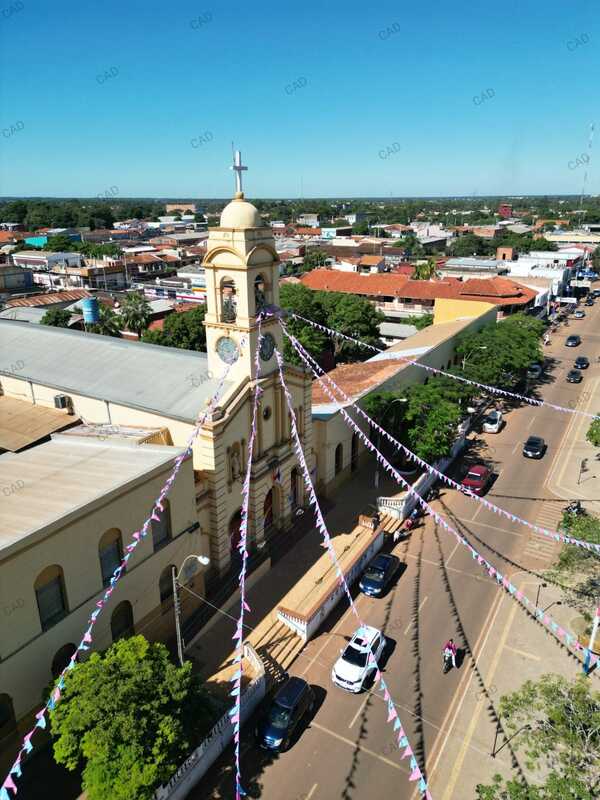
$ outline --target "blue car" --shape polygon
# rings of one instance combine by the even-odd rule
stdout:
[[[394,577],[400,565],[400,561],[398,557],[388,554],[380,553],[372,560],[366,568],[359,582],[359,588],[365,595],[374,596],[378,596],[382,594],[390,580]]]
[[[268,711],[257,726],[256,734],[260,746],[264,749],[276,751],[282,751],[288,748],[295,732],[303,718],[311,715],[315,706],[315,698],[312,688],[304,679],[294,676],[289,678],[276,694]]]

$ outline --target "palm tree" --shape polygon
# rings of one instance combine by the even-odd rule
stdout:
[[[147,301],[144,296],[136,293],[128,293],[121,305],[121,316],[126,328],[141,337],[142,332],[146,330],[150,321],[151,309]]]
[[[437,266],[435,258],[429,258],[425,264],[419,264],[414,267],[413,278],[419,280],[430,280],[436,276]]]
[[[88,328],[90,332],[102,335],[116,337],[121,337],[121,332],[122,322],[118,315],[109,306],[103,305],[99,305],[99,321]]]

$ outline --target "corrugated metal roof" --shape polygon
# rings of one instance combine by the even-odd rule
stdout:
[[[104,441],[92,440],[81,437],[65,438],[58,434],[50,441],[18,454],[8,453],[0,456],[0,486],[10,490],[3,497],[0,506],[0,554],[7,555],[13,549],[25,544],[30,537],[42,537],[45,529],[58,523],[66,516],[78,511],[83,516],[86,512],[86,507],[96,500],[133,482],[142,482],[147,474],[169,463],[183,452],[183,448],[133,443],[108,439]]]
[[[32,404],[24,400],[3,396],[0,400],[0,449],[16,452],[66,427],[72,426],[78,422],[79,418],[56,409]]]
[[[194,422],[199,411],[216,391],[220,375],[209,378],[206,354],[64,329],[19,322],[0,320],[0,352],[10,354],[12,360],[23,361],[23,368],[14,376],[57,389],[57,393],[75,393],[159,414],[163,416],[188,422]],[[0,365],[0,374],[11,374],[3,361]],[[231,381],[224,384],[224,393],[232,386]]]

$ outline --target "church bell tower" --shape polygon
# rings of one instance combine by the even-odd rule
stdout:
[[[209,229],[208,248],[203,264],[206,271],[206,296],[207,310],[205,321],[209,370],[216,376],[221,374],[226,363],[232,364],[229,376],[234,381],[256,377],[255,356],[258,340],[257,316],[266,306],[279,305],[279,261],[271,228],[264,224],[257,209],[245,199],[242,187],[242,172],[248,169],[242,165],[241,154],[237,151],[232,169],[236,172],[236,194],[222,212],[219,227]],[[261,324],[262,343],[260,351],[261,375],[266,375],[278,368],[273,349],[282,350],[282,333],[276,318],[265,318]]]

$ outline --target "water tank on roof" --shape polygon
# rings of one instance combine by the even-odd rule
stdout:
[[[96,297],[91,297],[82,299],[82,306],[84,322],[86,324],[96,324],[99,320],[99,305]]]

